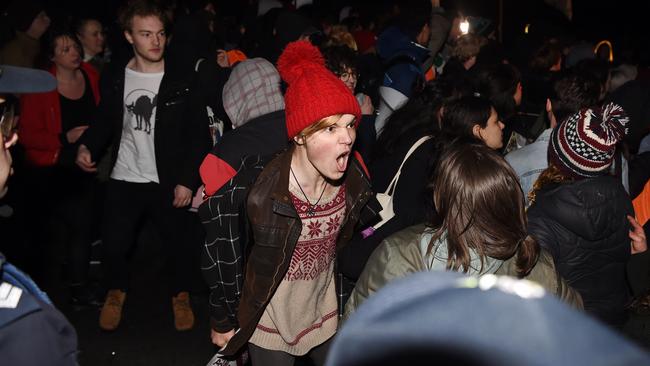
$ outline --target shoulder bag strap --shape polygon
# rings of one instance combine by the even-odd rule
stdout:
[[[424,136],[415,142],[408,151],[405,156],[398,170],[395,175],[392,179],[387,188],[384,194],[388,195],[392,195],[394,188],[398,181],[401,173],[401,169],[412,153],[422,144],[433,137],[431,136]]]

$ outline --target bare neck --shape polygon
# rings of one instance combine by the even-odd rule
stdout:
[[[161,61],[153,62],[149,61],[137,55],[131,59],[127,65],[127,67],[135,71],[142,73],[159,73],[164,71],[164,59],[159,60]]]
[[[79,70],[80,69],[69,69],[57,66],[56,71],[56,77],[58,81],[67,82],[71,82],[76,80]]]
[[[84,55],[86,59],[90,59],[94,57],[97,54],[85,48],[84,49]]]
[[[302,189],[308,196],[315,196],[324,190],[324,188],[328,183],[326,179],[312,164],[307,157],[304,149],[297,145],[292,155],[291,168],[293,172],[292,179],[295,174],[295,178]]]

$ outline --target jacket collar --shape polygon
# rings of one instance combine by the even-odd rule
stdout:
[[[289,184],[289,175],[293,152],[296,148],[293,144],[281,154],[278,159],[274,159],[270,165],[279,164],[273,171],[277,171],[279,175],[271,192],[271,197],[274,201],[273,206],[273,210],[277,213],[283,215],[297,218],[299,217],[293,205],[292,205],[288,188]]]
[[[553,129],[552,128],[548,128],[542,132],[535,142],[546,142],[550,141],[550,139],[551,133]]]

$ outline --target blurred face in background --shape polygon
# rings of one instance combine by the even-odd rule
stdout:
[[[491,114],[484,128],[477,124],[475,125],[473,130],[474,134],[477,138],[481,140],[489,147],[493,149],[500,149],[503,145],[503,133],[502,131],[505,126],[499,119],[496,112],[493,107],[491,110]]]
[[[0,199],[6,194],[7,190],[6,183],[9,177],[13,172],[11,165],[12,165],[12,158],[9,150],[16,142],[18,137],[15,131],[16,121],[14,115],[15,104],[11,101],[15,99],[8,95],[0,94],[0,129],[2,133],[0,133]]]
[[[341,81],[345,82],[344,83],[353,94],[355,89],[358,77],[357,71],[349,67],[345,67],[343,72],[337,75]]]
[[[57,68],[72,70],[79,68],[81,61],[81,51],[78,43],[74,40],[67,36],[62,36],[55,39],[54,55],[51,60],[55,64]]]
[[[103,52],[105,43],[103,28],[100,22],[91,18],[85,22],[78,34],[78,37],[82,45],[84,53],[87,57],[92,57]]]

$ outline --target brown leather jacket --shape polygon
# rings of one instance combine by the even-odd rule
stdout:
[[[227,345],[222,354],[231,355],[237,352],[251,337],[266,307],[288,270],[294,249],[302,229],[302,223],[291,201],[289,193],[289,171],[293,149],[290,148],[267,164],[251,188],[247,204],[247,212],[252,232],[253,241],[246,265],[244,285],[238,311],[238,320],[240,328]],[[337,251],[349,241],[362,210],[372,195],[367,174],[359,162],[351,157],[349,167],[344,179],[346,187],[346,216],[337,241]]]

